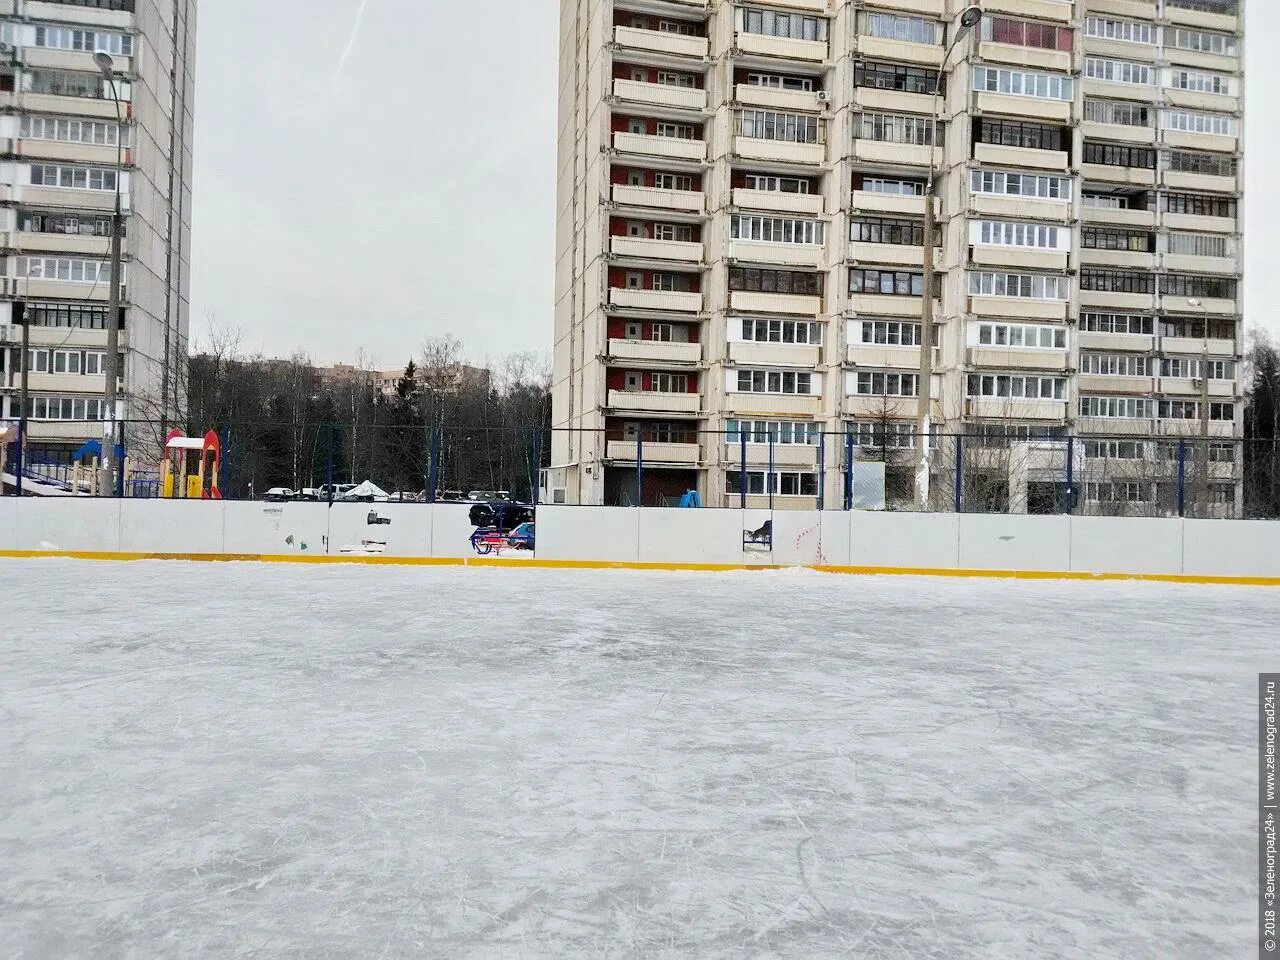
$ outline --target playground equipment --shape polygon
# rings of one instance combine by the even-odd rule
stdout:
[[[181,431],[174,429],[167,435],[161,475],[161,497],[168,498],[204,499],[220,500],[219,477],[221,466],[221,447],[217,432],[210,431],[202,438],[185,436]]]
[[[71,494],[77,496],[82,495],[97,496],[99,492],[99,467],[102,451],[101,441],[91,439],[81,446],[72,456],[72,462],[65,481]],[[127,476],[130,466],[120,445],[115,446],[115,463],[121,466]]]

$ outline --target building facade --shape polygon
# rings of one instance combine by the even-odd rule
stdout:
[[[738,502],[745,477],[749,505],[812,507],[839,503],[848,459],[877,449],[886,466],[889,501],[912,499],[918,391],[928,389],[934,430],[967,435],[963,452],[942,436],[967,478],[994,480],[965,492],[990,499],[992,509],[1033,510],[1058,502],[1070,459],[1077,505],[1083,511],[1168,512],[1171,486],[1151,479],[1151,462],[1172,462],[1184,437],[1205,451],[1203,496],[1222,514],[1239,508],[1241,393],[1242,12],[1232,0],[982,0],[983,18],[942,63],[964,2],[946,0],[562,0],[552,465],[545,482],[549,499],[588,503],[657,503],[692,488],[710,505]],[[919,382],[926,242],[935,265],[931,383]],[[929,162],[936,166],[936,236],[923,236]],[[950,466],[938,452],[932,489],[951,492]],[[643,490],[637,489],[636,456],[643,457]],[[1207,355],[1208,404],[1199,377]]]
[[[21,379],[21,317],[29,324],[28,445],[34,456],[65,457],[87,438],[100,438],[109,286],[110,238],[118,158],[123,162],[119,185],[124,215],[120,389],[125,419],[159,421],[173,418],[182,405],[187,355],[196,0],[0,0],[0,237],[3,244],[0,295],[0,419],[18,420]],[[94,63],[98,50],[112,56],[124,120],[120,125],[111,86]],[[156,430],[126,429],[131,440],[148,439]]]

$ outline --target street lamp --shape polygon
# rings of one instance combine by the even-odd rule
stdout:
[[[930,476],[929,447],[933,336],[934,235],[935,225],[933,190],[936,173],[935,151],[937,147],[937,117],[941,95],[942,78],[949,58],[956,45],[981,21],[984,12],[978,5],[970,5],[962,11],[945,50],[933,89],[928,174],[925,193],[923,298],[922,307],[916,436],[918,460],[916,476],[916,498],[918,509],[925,510],[928,504]]]
[[[120,318],[121,240],[123,225],[121,202],[121,184],[123,169],[124,118],[116,82],[113,58],[104,51],[94,53],[94,61],[109,84],[117,115],[117,146],[114,205],[111,234],[109,283],[110,287],[108,314],[106,320],[105,380],[103,417],[103,434],[98,489],[99,496],[114,495],[112,460],[117,443],[119,428],[117,381],[120,375],[118,359]],[[123,472],[123,463],[118,466]]]

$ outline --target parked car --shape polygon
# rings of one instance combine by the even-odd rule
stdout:
[[[509,532],[507,538],[508,542],[513,548],[531,551],[535,549],[535,524],[532,520],[520,524]]]
[[[467,493],[466,500],[474,502],[509,501],[511,500],[510,492],[505,490],[472,490]]]
[[[295,499],[299,501],[304,501],[313,502],[321,499],[320,489],[316,488],[303,488],[295,493]]]
[[[355,489],[356,485],[348,483],[346,484],[323,485],[317,489],[318,499],[323,500],[328,500],[332,494],[332,499],[337,500],[350,491]]]
[[[389,501],[394,502],[421,502],[425,499],[421,492],[403,491],[399,491],[389,495]]]
[[[282,502],[294,499],[295,493],[292,489],[283,487],[275,487],[267,490],[263,496],[263,500],[269,502]]]
[[[475,503],[469,510],[469,521],[475,528],[492,528],[500,531],[508,531],[534,519],[534,509],[530,506],[509,501],[498,501]]]

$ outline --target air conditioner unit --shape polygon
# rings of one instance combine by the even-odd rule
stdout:
[[[816,91],[817,102],[825,103],[830,101],[831,97],[829,92],[825,90],[820,90]]]

